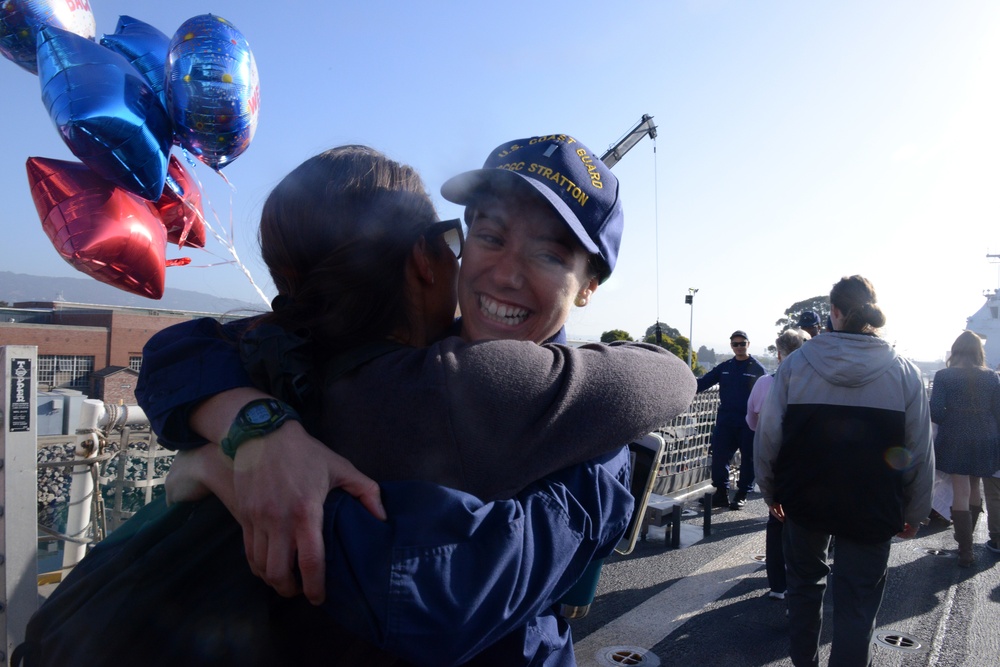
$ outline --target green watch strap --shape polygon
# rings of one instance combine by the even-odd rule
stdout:
[[[223,452],[231,458],[235,458],[236,450],[246,441],[272,433],[289,420],[301,421],[300,417],[293,407],[277,399],[270,398],[252,400],[241,408],[233,422],[227,435],[220,444]]]

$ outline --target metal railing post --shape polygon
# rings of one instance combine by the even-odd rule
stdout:
[[[13,648],[23,642],[28,621],[38,607],[37,558],[37,346],[0,346],[0,378],[3,386],[0,392],[3,398],[0,414],[3,423],[0,429],[0,540],[0,617],[5,640],[0,661],[6,664]]]
[[[86,553],[86,542],[91,520],[92,497],[95,491],[94,477],[90,463],[72,467],[65,535],[73,540],[65,542],[63,556],[63,569],[71,568],[81,561]],[[80,423],[77,430],[77,441],[73,460],[86,461],[94,457],[99,453],[99,438],[98,429],[99,421],[104,411],[104,403],[98,400],[88,399],[83,402],[80,415]]]
[[[65,534],[69,539],[64,546],[63,569],[74,567],[85,555],[89,539],[86,535],[91,525],[92,509],[94,502],[96,471],[92,470],[94,462],[88,460],[95,458],[100,452],[100,432],[145,422],[145,413],[137,406],[114,406],[92,399],[83,401],[77,433],[78,441],[75,452],[75,460],[88,461],[86,465],[73,466],[71,480],[67,524]]]

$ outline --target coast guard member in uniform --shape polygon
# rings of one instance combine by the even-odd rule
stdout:
[[[757,379],[767,373],[762,365],[748,353],[749,338],[743,330],[736,330],[730,337],[734,357],[716,366],[697,381],[697,391],[701,392],[719,384],[720,404],[711,440],[712,450],[712,481],[716,490],[712,500],[712,507],[728,507],[733,510],[742,509],[746,503],[746,497],[754,482],[753,447],[754,432],[748,426],[745,419],[747,402],[752,388]],[[737,491],[729,502],[729,464],[738,449],[741,454],[740,473]]]

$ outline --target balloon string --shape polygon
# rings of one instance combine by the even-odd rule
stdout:
[[[255,281],[249,270],[241,260],[235,247],[233,225],[233,195],[236,189],[229,180],[218,170],[212,170],[230,187],[229,218],[229,231],[228,238],[223,237],[215,228],[203,213],[185,199],[181,200],[184,206],[188,207],[233,258],[233,260],[224,262],[226,264],[235,264],[240,271],[244,274],[265,305],[270,306],[270,301]],[[211,199],[207,194],[201,180],[196,173],[192,173],[213,216],[219,226],[224,227]],[[193,161],[187,151],[183,150],[185,157],[189,164],[193,167]]]
[[[188,265],[192,268],[213,268],[213,267],[230,265],[234,263],[232,260],[224,260],[219,262],[204,264],[192,264]]]

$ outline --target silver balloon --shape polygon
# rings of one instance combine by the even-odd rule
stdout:
[[[167,61],[167,109],[173,123],[176,140],[203,162],[215,169],[220,169],[232,161],[246,150],[256,130],[259,108],[259,82],[256,64],[247,40],[234,25],[220,17],[209,14],[188,19],[173,35],[169,47]]]
[[[88,0],[1,0],[0,5],[0,53],[29,72],[37,74],[36,54],[37,34],[42,27],[51,26],[63,29],[93,41],[96,34],[96,25]]]

